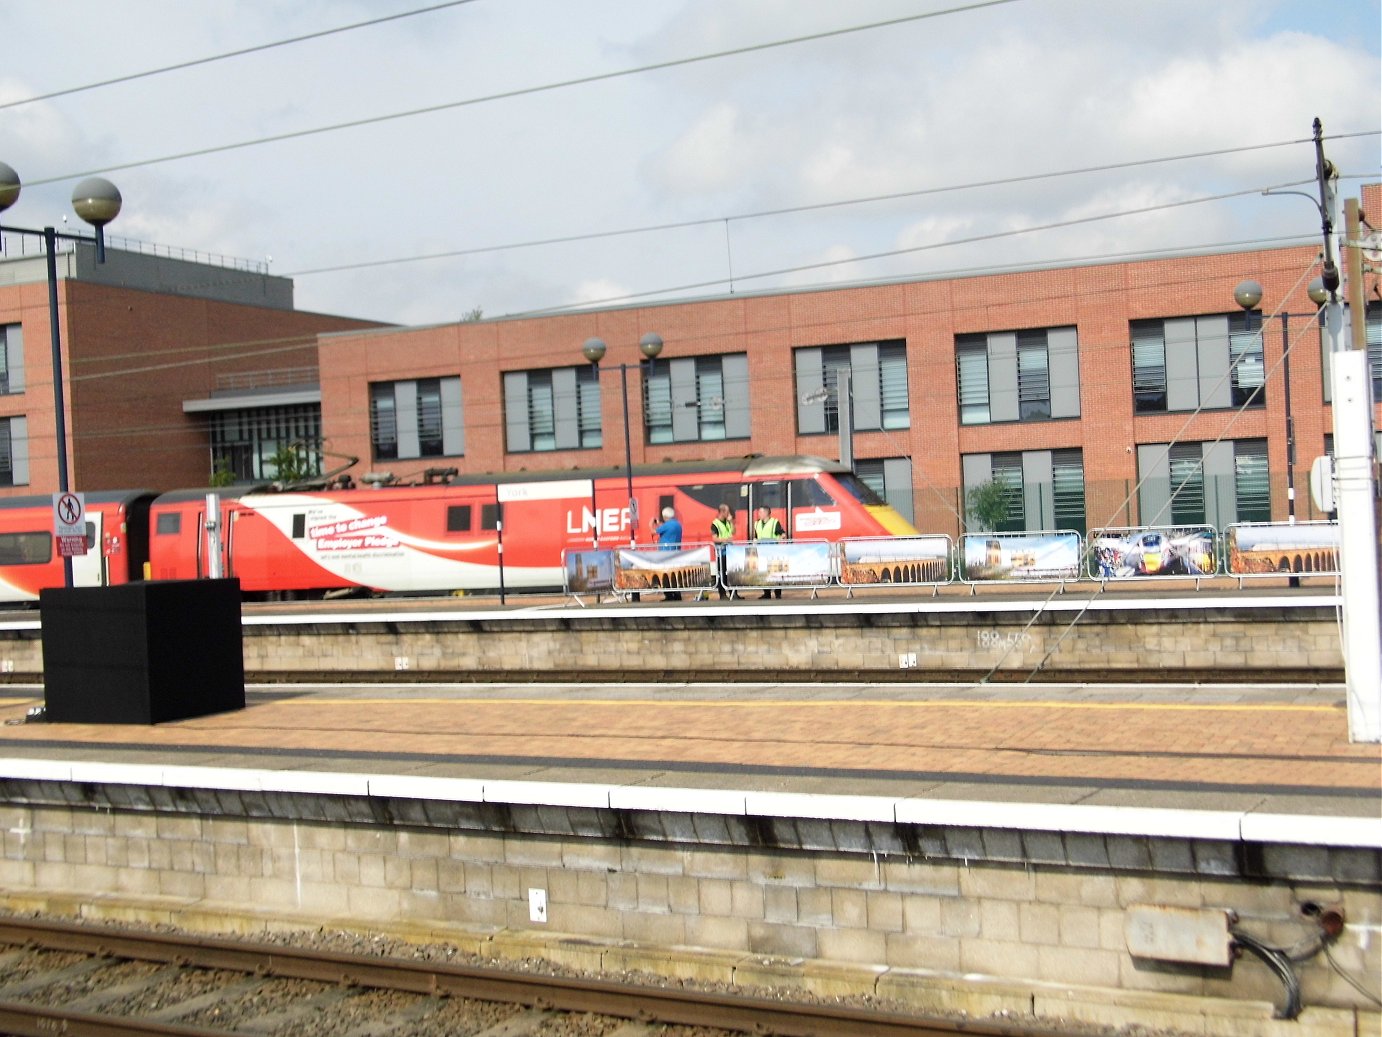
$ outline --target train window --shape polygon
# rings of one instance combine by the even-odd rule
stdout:
[[[717,509],[720,503],[728,504],[735,511],[742,510],[745,505],[747,494],[747,488],[738,482],[679,485],[676,489],[691,500],[710,509]]]
[[[0,565],[42,564],[51,561],[53,537],[47,531],[0,534]]]
[[[764,506],[774,509],[780,509],[785,505],[784,482],[775,481],[756,484],[753,493],[755,508]]]
[[[873,506],[881,506],[886,504],[885,500],[853,473],[838,474],[834,477],[839,486],[862,504]]]
[[[447,506],[447,521],[446,528],[447,532],[465,532],[470,530],[472,519],[472,507],[468,504],[458,506]]]
[[[499,507],[497,503],[482,505],[481,518],[481,528],[484,530],[494,530],[498,528]]]
[[[292,517],[292,528],[291,535],[292,539],[302,539],[306,537],[305,513],[295,513]]]
[[[789,482],[789,494],[792,508],[815,507],[831,507],[836,503],[820,484],[814,479],[800,479]]]
[[[160,535],[175,535],[180,533],[181,521],[181,512],[163,512],[158,514],[156,521],[155,534]]]
[[[96,530],[94,522],[85,522],[85,539],[88,552],[94,550],[96,543]]]

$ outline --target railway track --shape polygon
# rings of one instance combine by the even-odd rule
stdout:
[[[341,1037],[716,1037],[745,1033],[802,1037],[848,1034],[852,1037],[939,1037],[961,1033],[991,1037],[1055,1037],[1057,1031],[920,1018],[868,1008],[775,1001],[672,987],[634,986],[617,982],[235,940],[27,918],[0,917],[0,1033],[38,1037],[61,1034],[73,1037],[221,1037],[230,1033],[286,1037],[326,1034]]]

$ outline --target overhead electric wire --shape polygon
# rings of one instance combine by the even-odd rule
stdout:
[[[969,190],[1015,185],[1059,178],[1278,148],[1314,142],[1308,137],[1275,142],[1255,144],[1168,156],[1006,177],[846,199],[842,199],[719,216],[694,218],[685,220],[453,250],[442,252],[290,271],[283,275],[298,277],[521,249],[573,243],[758,219]],[[1334,135],[1334,139],[1382,134],[1382,130]]]
[[[30,181],[29,187],[134,168],[150,166],[329,133],[487,103],[550,92],[571,87],[615,80],[637,75],[848,35],[959,13],[963,13],[1020,2],[1016,0],[977,0],[973,2],[943,9],[756,44],[751,44],[693,56],[677,58],[543,84],[502,91],[491,94],[333,124],[277,134],[157,157],[114,164]]]
[[[1101,580],[1098,588],[1068,622],[1043,656],[1028,673],[1024,683],[1029,683],[1055,654],[1098,597],[1106,591],[1109,581]],[[1208,407],[1202,397],[1193,409],[1188,410],[1180,428],[1165,445],[1169,454],[1171,448],[1178,445],[1195,420]],[[1237,422],[1252,405],[1249,399],[1234,408],[1229,419],[1213,440],[1188,441],[1216,446],[1224,440]],[[1284,300],[1301,286],[1318,265],[1318,260],[1309,265],[1285,294],[1281,307],[1266,317],[1255,336],[1262,341],[1265,327],[1281,313],[1286,304]],[[1285,343],[1282,356],[1263,372],[1263,388],[1286,363],[1291,352],[1306,330],[1301,329],[1295,339]],[[1129,489],[1122,502],[1112,509],[1113,516],[1124,510],[1152,476],[1149,470]],[[1064,591],[1061,584],[1042,601],[1030,620],[1022,628],[1019,634],[1026,634],[1058,593]],[[1246,357],[1245,352],[1227,368],[1211,388],[1211,393],[1223,387]],[[1008,648],[980,682],[987,683],[1020,641],[1018,637]],[[1168,509],[1190,482],[1187,476],[1172,491],[1165,505]],[[1203,452],[1193,467],[1195,474],[1203,476],[1204,460]],[[1105,523],[1101,528],[1109,528],[1110,523]]]
[[[129,82],[252,54],[407,18],[473,2],[476,0],[449,0],[426,7],[270,42],[99,81],[0,103],[0,111],[28,104]]]
[[[908,247],[745,274],[734,275],[734,281],[756,280],[940,249],[1013,237],[1035,232],[1060,229],[1129,216],[1140,215],[1193,205],[1262,193],[1263,189],[1255,188],[1088,216]],[[512,317],[526,317],[553,314],[670,293],[715,286],[727,282],[728,276],[704,281],[687,283],[665,288],[629,293],[576,303],[508,314]],[[1315,183],[1314,178],[1280,185],[1266,190],[1272,190]]]

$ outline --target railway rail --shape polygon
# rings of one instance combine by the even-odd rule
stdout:
[[[417,960],[35,918],[0,917],[0,1032],[26,1037],[62,1034],[77,1037],[214,1037],[229,1034],[425,1037],[438,1035],[628,1037],[681,1034],[708,1037],[742,1033],[788,1037],[847,1034],[857,1037],[939,1037],[961,1033],[991,1037],[1056,1037],[1057,1030],[922,1018],[868,1007],[788,1002],[672,987],[640,986],[604,979],[575,978],[427,960]]]

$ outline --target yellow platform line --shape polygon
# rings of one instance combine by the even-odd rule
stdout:
[[[1222,712],[1339,712],[1341,707],[1330,705],[1286,704],[1138,703],[1098,703],[1037,700],[1021,701],[928,700],[922,701],[874,700],[813,700],[779,699],[728,700],[718,699],[701,700],[545,698],[472,698],[406,697],[396,698],[347,699],[308,697],[278,701],[275,705],[397,705],[401,702],[429,705],[449,704],[475,706],[500,705],[547,705],[611,707],[712,708],[752,709],[780,708],[862,708],[921,709],[933,708],[1123,710]]]

